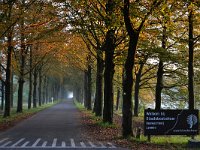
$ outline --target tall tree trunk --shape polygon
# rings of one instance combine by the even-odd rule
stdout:
[[[20,57],[19,56],[20,60],[19,59],[20,63],[20,71],[19,71],[20,73],[18,81],[19,86],[18,91],[18,96],[17,111],[19,113],[23,111],[23,93],[24,81],[25,83],[24,78],[24,73],[25,65],[26,49],[25,41],[24,28],[24,18],[21,18],[20,25],[20,35],[21,33],[20,37],[21,35],[20,39],[21,37],[20,41],[21,40]],[[25,4],[25,0],[22,0],[21,8],[22,6],[21,10],[23,10]]]
[[[134,33],[133,36],[130,37],[128,52],[128,55],[125,64],[124,70],[123,85],[123,121],[122,125],[123,129],[123,135],[124,137],[131,136],[133,135],[132,130],[132,96],[133,78],[133,74],[132,72],[134,64],[135,58],[136,47],[138,38],[138,34],[136,33]]]
[[[4,86],[5,88],[5,83],[3,79],[2,80],[2,76],[1,77],[1,81],[0,79],[1,87],[1,110],[4,110],[4,101],[5,93]],[[3,73],[3,69],[0,65],[0,74],[2,75]],[[2,60],[0,57],[0,63],[2,66]]]
[[[124,19],[127,31],[128,31],[129,39],[129,43],[128,54],[125,63],[124,69],[123,86],[123,105],[122,112],[123,116],[122,123],[122,129],[123,127],[122,133],[124,137],[133,136],[132,127],[132,96],[133,78],[133,72],[132,72],[135,61],[135,57],[136,51],[139,35],[139,31],[133,29],[132,24],[130,19],[129,8],[130,3],[129,0],[124,0]]]
[[[88,85],[87,87],[88,81],[88,72],[86,69],[84,72],[84,107],[87,108],[87,104],[88,105],[87,103],[88,95]]]
[[[20,77],[18,81],[19,85],[18,92],[18,98],[17,109],[18,114],[19,113],[23,111],[23,90],[24,80]]]
[[[113,82],[114,68],[114,64],[113,59],[114,59],[115,41],[115,30],[112,30],[112,29],[107,32],[105,46],[105,64],[104,81],[104,101],[103,118],[103,122],[113,123]]]
[[[88,77],[87,75],[88,79],[87,81],[88,81],[87,87],[88,85],[87,89],[88,91],[87,104],[87,109],[90,110],[92,109],[91,102],[91,91],[92,93],[91,89],[92,85],[92,80],[91,76],[92,74],[91,61],[91,57],[89,54],[88,59],[88,72],[87,73]]]
[[[32,67],[32,46],[30,46],[30,55],[29,66],[30,70],[29,75],[29,88],[28,103],[28,109],[32,108],[31,107],[32,99],[32,91],[33,83],[32,76],[33,72]]]
[[[133,80],[133,76],[132,71],[134,66],[135,60],[135,56],[137,48],[138,38],[139,40],[139,35],[146,20],[153,10],[160,5],[161,1],[155,0],[152,3],[152,7],[151,5],[150,9],[143,19],[140,24],[137,28],[134,28],[134,26],[131,21],[129,10],[130,4],[130,0],[124,0],[124,4],[123,11],[125,25],[129,36],[129,42],[128,55],[125,64],[123,82],[123,117],[122,121],[123,135],[125,137],[131,136],[133,135],[132,130],[132,94]]]
[[[39,74],[39,81],[38,92],[39,106],[43,105],[42,104],[42,69],[41,66],[38,72]]]
[[[103,122],[113,123],[113,104],[114,106],[113,99],[113,84],[114,66],[114,53],[116,40],[115,33],[115,26],[114,28],[115,18],[114,19],[116,4],[114,0],[107,0],[106,7],[106,15],[107,19],[105,22],[106,26],[108,30],[106,34],[105,43],[103,49],[104,47],[105,53],[105,63],[104,82],[104,99],[103,118]]]
[[[34,71],[34,76],[33,87],[34,85],[33,92],[33,108],[36,108],[37,106],[37,68],[35,68]]]
[[[43,84],[44,82],[43,86],[43,90],[42,94],[43,100],[43,104],[47,103],[46,102],[46,83],[47,79],[45,75],[44,77],[43,81],[44,79]]]
[[[13,68],[10,69],[12,70],[11,73],[12,73],[11,78],[11,95],[10,102],[11,100],[10,105],[12,109],[14,105],[14,100],[13,95],[14,91],[13,93],[13,83],[14,77]]]
[[[163,66],[164,68],[163,64],[162,57],[163,56],[159,55],[160,57],[158,69],[157,74],[157,79],[156,88],[155,103],[156,104],[155,108],[156,110],[160,110],[161,108],[161,97],[163,86],[163,75],[164,73]],[[166,31],[167,29],[165,25],[164,24],[163,30],[162,43],[162,47],[165,51],[166,47],[166,37],[167,39]]]
[[[8,36],[8,38],[7,45],[8,43],[7,56],[7,61],[6,65],[7,63],[6,73],[5,88],[5,106],[4,117],[6,117],[10,116],[10,108],[11,92],[11,78],[12,72],[11,72],[12,70],[11,69],[12,65],[11,67],[12,61],[12,53],[13,49],[12,42],[12,32],[11,30]]]
[[[4,104],[5,96],[5,89],[4,91],[5,85],[3,84],[5,84],[2,80],[1,82],[1,110],[5,109],[4,108]]]
[[[157,79],[156,88],[155,103],[156,106],[155,107],[156,110],[160,110],[161,108],[161,95],[163,87],[163,63],[161,59],[159,62],[157,74]]]
[[[192,6],[189,9],[188,24],[189,22],[189,43],[188,41],[189,49],[189,53],[188,70],[188,84],[189,100],[189,109],[192,110],[195,108],[194,93],[194,84],[193,86],[194,78],[193,61],[194,46],[193,29],[193,24],[194,12],[192,7],[194,6]],[[190,0],[190,5],[192,5],[193,2],[193,0]]]
[[[21,37],[21,45],[22,43],[20,55],[21,57],[20,69],[20,73],[18,81],[19,86],[18,89],[18,96],[17,111],[18,113],[23,111],[23,91],[24,81],[25,83],[24,79],[24,75],[25,59],[25,48],[24,41],[24,37]]]
[[[119,109],[120,97],[120,88],[118,86],[117,90],[117,94],[116,105],[116,111],[120,110]]]
[[[144,63],[141,63],[139,67],[140,67],[137,73],[136,74],[135,89],[135,94],[134,95],[135,99],[134,103],[135,101],[134,106],[134,116],[138,116],[139,112],[139,108],[138,110],[139,106],[139,96],[140,84],[142,72],[143,66],[144,68]]]
[[[49,101],[49,87],[48,89],[49,85],[49,79],[50,78],[46,77],[46,85],[45,89],[46,93],[45,91],[46,94],[45,95],[46,99],[45,97],[46,100],[46,103],[50,102]]]
[[[97,67],[96,82],[96,91],[95,102],[95,106],[94,111],[96,116],[102,116],[102,112],[103,96],[103,73],[104,67],[103,56],[103,52],[101,50],[97,50]]]

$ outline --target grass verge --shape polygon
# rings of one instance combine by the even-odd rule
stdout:
[[[85,109],[83,105],[75,100],[74,102],[76,106],[80,111],[85,111],[83,112],[90,115],[90,119],[92,119],[95,123],[97,125],[104,128],[116,128],[116,125],[115,124],[111,124],[106,122],[107,123],[104,123],[101,117],[98,117],[94,115],[95,114],[91,112],[93,111]]]

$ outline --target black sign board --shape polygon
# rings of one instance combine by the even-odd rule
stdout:
[[[199,122],[198,117],[199,119],[198,110],[163,110],[155,111],[157,110],[146,109],[144,115],[144,134],[147,135],[197,135],[198,133],[198,128]]]

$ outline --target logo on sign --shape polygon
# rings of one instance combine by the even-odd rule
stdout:
[[[187,122],[189,126],[190,130],[195,124],[196,126],[197,122],[198,119],[196,115],[191,114],[191,116],[190,114],[187,118]]]

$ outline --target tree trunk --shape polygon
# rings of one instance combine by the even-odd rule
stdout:
[[[3,81],[1,81],[1,110],[5,109],[4,108],[4,104],[5,96],[5,89],[4,91],[5,86]]]
[[[46,99],[46,103],[50,102],[49,101],[49,87],[48,89],[49,85],[49,79],[50,78],[46,77],[46,85],[45,89],[46,93],[45,91],[46,95],[45,93],[46,98],[44,99]]]
[[[193,22],[194,14],[192,6],[193,7],[192,5],[190,9],[189,7],[189,14],[188,18],[189,28],[189,44],[188,42],[189,48],[189,54],[188,71],[188,84],[189,100],[189,109],[192,110],[195,108],[194,93],[194,84],[193,86],[194,78],[193,61],[194,46],[193,29]],[[193,0],[191,0],[190,2],[190,6],[192,4]]]
[[[140,84],[142,72],[143,66],[144,68],[144,63],[141,63],[139,67],[140,67],[137,73],[136,74],[135,89],[135,94],[134,95],[135,99],[134,103],[135,101],[134,108],[134,116],[136,116],[137,117],[139,113],[139,108],[138,110],[139,106],[139,96]]]
[[[20,73],[18,81],[19,86],[18,89],[18,99],[17,108],[17,112],[19,113],[23,111],[23,91],[24,81],[25,83],[24,79],[24,75],[25,61],[25,49],[26,47],[24,43],[24,36],[25,35],[21,34],[21,43],[20,58],[21,56],[20,61]]]
[[[17,110],[18,113],[21,113],[23,109],[23,90],[24,80],[20,77],[18,81],[19,85],[18,90],[18,97]]]
[[[155,108],[156,110],[160,110],[161,108],[161,97],[163,86],[163,75],[164,73],[163,66],[164,68],[163,64],[162,57],[160,54],[159,67],[158,65],[157,77],[156,92],[155,101],[156,105]],[[164,24],[163,30],[162,43],[162,47],[165,51],[166,47],[166,37],[167,39],[166,32],[166,27]]]
[[[33,92],[33,108],[36,108],[37,106],[37,70],[35,67],[34,72],[34,76],[33,87],[34,85]]]
[[[92,73],[91,63],[90,65],[91,61],[91,57],[89,54],[88,59],[88,72],[87,73],[88,77],[87,75],[88,79],[87,81],[88,81],[87,87],[88,85],[87,89],[88,91],[87,104],[87,109],[90,110],[92,109],[91,104],[91,93],[92,81],[91,77]]]
[[[87,108],[88,103],[87,105],[88,94],[88,90],[87,87],[88,89],[87,83],[88,85],[88,76],[87,78],[88,74],[86,69],[84,72],[84,107]]]
[[[1,83],[1,110],[4,110],[4,101],[5,93],[4,86],[5,88],[5,83],[2,78],[2,76],[0,81]],[[1,76],[3,73],[3,69],[4,68],[0,67],[0,72]],[[2,65],[2,59],[0,59],[1,62],[0,62]]]
[[[39,106],[43,105],[42,104],[42,69],[40,68],[38,72],[39,74],[39,81],[38,92]]]
[[[131,136],[133,135],[132,130],[132,94],[133,80],[133,76],[132,71],[134,66],[135,60],[135,56],[137,48],[138,38],[139,40],[139,35],[144,25],[145,21],[155,8],[156,7],[157,7],[160,5],[161,1],[154,0],[151,7],[149,11],[142,20],[137,28],[136,29],[131,21],[129,10],[130,4],[130,0],[124,0],[124,4],[123,11],[125,26],[129,36],[129,42],[128,55],[125,64],[123,82],[123,122],[122,120],[123,136],[126,137]]]
[[[104,81],[104,101],[103,118],[103,122],[113,123],[113,82],[114,68],[114,64],[113,59],[114,59],[115,41],[115,30],[109,30],[107,33],[106,37],[105,46],[105,64]]]
[[[21,18],[20,23],[20,33],[21,35],[20,40],[21,44],[19,60],[20,64],[20,69],[19,73],[20,73],[18,81],[19,86],[18,91],[18,97],[17,108],[17,112],[19,113],[23,111],[23,91],[24,81],[25,83],[24,78],[24,73],[25,65],[26,49],[25,41],[24,28],[24,18]],[[23,10],[25,4],[25,0],[22,0],[21,8],[22,6],[21,10]]]
[[[132,96],[133,78],[133,74],[132,72],[134,64],[135,59],[136,47],[138,38],[138,34],[134,33],[133,36],[130,37],[128,52],[128,55],[125,64],[124,72],[123,83],[123,119],[122,128],[123,126],[123,136],[126,137],[131,136],[133,135],[132,130]]]
[[[159,62],[159,64],[157,74],[157,78],[156,89],[155,104],[156,104],[155,108],[156,110],[160,110],[161,108],[161,95],[163,87],[163,63],[161,59]]]
[[[47,79],[46,78],[48,77],[44,76],[43,83],[43,90],[42,94],[43,104],[47,103],[46,102],[46,81]]]
[[[7,53],[7,61],[6,65],[7,63],[6,67],[7,65],[6,72],[5,88],[5,106],[4,117],[6,117],[10,116],[10,109],[11,93],[11,79],[12,71],[11,69],[12,65],[11,67],[12,59],[12,53],[13,49],[12,42],[12,32],[10,32],[8,36],[8,40],[7,42],[8,46]]]
[[[122,133],[124,137],[133,136],[132,127],[132,96],[133,78],[133,66],[134,68],[136,50],[140,31],[136,30],[133,29],[129,14],[129,4],[130,6],[129,0],[124,0],[124,13],[123,11],[124,16],[124,20],[129,37],[129,42],[128,55],[125,62],[124,72],[123,83],[123,105],[122,112],[123,116],[122,121]]]
[[[94,111],[96,116],[102,116],[102,112],[103,96],[103,69],[104,71],[103,52],[101,50],[97,50],[97,67],[96,82],[96,91],[95,102],[95,106]]]
[[[120,97],[120,89],[118,87],[117,91],[117,95],[116,106],[116,111],[120,110],[119,109]]]
[[[11,73],[12,71],[11,80],[11,96],[10,101],[11,99],[10,105],[12,109],[14,105],[13,91],[13,85],[14,75],[12,70]],[[13,68],[10,69],[13,70]]]
[[[32,46],[30,46],[30,57],[29,66],[30,70],[29,75],[29,88],[28,103],[28,109],[32,108],[31,107],[32,99],[32,89],[33,85],[32,81],[33,83],[32,76],[33,72],[32,67]]]

